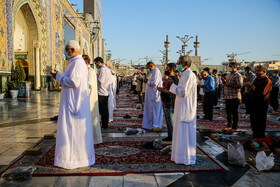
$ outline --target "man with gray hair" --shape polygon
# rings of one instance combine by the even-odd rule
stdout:
[[[253,83],[251,82],[246,82],[244,85],[250,89],[250,107],[251,105],[250,114],[250,118],[251,126],[253,133],[253,138],[265,138],[266,123],[267,117],[267,113],[269,102],[270,95],[272,90],[272,81],[268,78],[266,74],[268,69],[264,66],[257,66],[255,70],[256,78]]]
[[[66,51],[70,57],[70,62],[64,74],[55,70],[51,73],[53,77],[61,86],[60,108],[59,109],[57,132],[55,156],[54,165],[60,167],[67,169],[71,169],[89,166],[95,164],[95,158],[93,137],[90,107],[88,75],[88,69],[80,53],[80,47],[77,41],[71,39],[66,45]]]
[[[173,83],[168,91],[176,95],[174,113],[173,124],[173,128],[172,149],[171,160],[177,164],[181,164],[188,165],[195,164],[196,160],[196,125],[197,103],[197,81],[195,75],[190,68],[191,64],[191,60],[189,56],[183,56],[179,58],[179,65],[183,71],[180,79],[178,85]]]

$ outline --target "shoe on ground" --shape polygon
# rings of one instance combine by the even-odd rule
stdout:
[[[130,115],[126,115],[122,118],[126,119],[130,119],[132,117]]]
[[[58,115],[50,118],[51,121],[55,121],[58,120]]]
[[[155,149],[154,145],[153,147],[153,142],[149,142],[145,143],[142,147],[149,149]]]
[[[162,141],[172,141],[172,137],[165,137],[167,138],[163,138]]]
[[[152,131],[155,132],[161,132],[163,130],[160,128],[152,128]]]

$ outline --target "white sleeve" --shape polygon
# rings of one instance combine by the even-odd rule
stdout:
[[[154,87],[158,85],[162,80],[161,76],[160,75],[160,71],[158,71],[160,70],[156,71],[154,76],[151,76],[147,83],[150,87]]]
[[[195,76],[191,76],[190,73],[186,74],[186,76],[180,78],[178,86],[173,83],[170,88],[169,91],[174,94],[178,96],[184,97],[188,95],[189,93],[189,92],[193,86],[196,86],[196,81]]]
[[[58,71],[56,75],[56,79],[62,86],[71,87],[69,88],[79,87],[81,83],[82,68],[81,64],[78,63],[80,62],[75,62],[75,64],[73,68],[70,71],[69,75],[65,75],[59,72]]]

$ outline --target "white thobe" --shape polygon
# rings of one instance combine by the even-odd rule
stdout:
[[[117,85],[117,79],[116,75],[113,75],[112,89],[113,95],[113,110],[116,110],[116,99]]]
[[[162,87],[162,77],[161,73],[159,69],[155,68],[151,73],[150,77],[146,85],[145,103],[144,107],[143,124],[143,128],[147,129],[158,128],[162,128],[163,117],[163,113],[162,104],[160,93],[157,89],[157,87]]]
[[[110,79],[110,84],[108,90],[109,97],[108,98],[108,106],[109,118],[109,122],[112,122],[113,120],[114,103],[114,99],[113,88],[113,80],[114,82],[113,74]]]
[[[173,126],[172,152],[171,156],[171,160],[178,164],[184,164],[186,165],[195,164],[196,160],[196,127],[197,93],[197,88],[196,77],[194,73],[193,73],[190,68],[183,72],[178,84],[178,86],[172,84],[169,91],[176,94],[174,113]]]
[[[90,107],[92,123],[93,136],[94,144],[99,144],[103,142],[102,137],[101,129],[100,125],[99,110],[98,100],[97,83],[97,78],[96,73],[94,68],[88,67],[89,83],[90,102]]]
[[[79,55],[70,59],[70,62],[64,74],[57,72],[56,79],[61,85],[61,90],[60,105],[58,119],[55,158],[54,165],[60,167],[67,169],[71,169],[93,165],[95,162],[95,158],[93,138],[89,98],[88,69],[81,55]]]

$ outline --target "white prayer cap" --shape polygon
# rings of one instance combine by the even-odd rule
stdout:
[[[112,74],[115,75],[115,73],[112,69]]]
[[[65,45],[73,48],[74,48],[78,50],[80,50],[80,46],[78,42],[75,40],[71,40]]]

